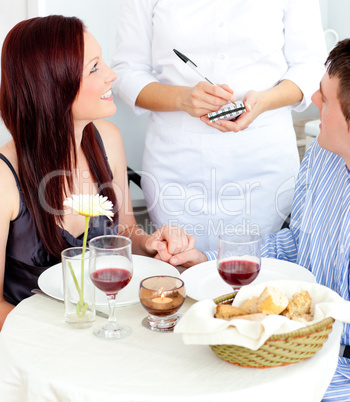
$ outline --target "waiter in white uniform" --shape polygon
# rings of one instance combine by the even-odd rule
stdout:
[[[142,186],[152,222],[157,226],[177,224],[196,237],[196,247],[203,251],[217,248],[217,235],[226,230],[246,230],[264,233],[278,231],[290,211],[295,181],[299,166],[299,160],[291,110],[302,111],[309,105],[311,96],[318,87],[324,71],[323,62],[327,56],[319,9],[318,0],[123,0],[118,17],[117,46],[112,64],[118,76],[113,89],[120,98],[138,114],[151,110],[147,131],[143,163]],[[248,110],[235,121],[209,122],[205,115],[236,99],[243,101]],[[189,57],[213,83],[226,85],[213,85],[203,80],[174,54],[174,48]]]

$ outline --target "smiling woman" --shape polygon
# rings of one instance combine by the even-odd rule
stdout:
[[[118,127],[102,119],[113,115],[116,110],[111,93],[111,83],[117,76],[103,61],[99,44],[78,18],[52,15],[47,17],[38,17],[20,22],[8,34],[3,45],[1,62],[0,113],[13,139],[0,149],[0,264],[0,327],[12,307],[31,294],[30,290],[37,287],[37,278],[46,269],[60,261],[62,250],[68,247],[78,247],[82,245],[86,219],[63,204],[65,199],[77,193],[89,195],[98,194],[107,198],[113,205],[113,219],[111,223],[106,216],[92,216],[86,240],[105,234],[124,234],[132,239],[133,253],[154,256],[167,260],[175,253],[193,247],[194,241],[185,232],[166,226],[149,236],[136,226],[127,185],[126,164],[121,134]]]
[[[0,108],[2,118],[14,139],[1,148],[1,171],[0,192],[3,196],[1,204],[3,213],[0,219],[4,229],[0,235],[1,273],[4,278],[3,291],[5,300],[14,305],[25,297],[29,296],[39,274],[47,267],[59,261],[61,251],[69,245],[76,245],[82,240],[73,237],[70,233],[83,233],[83,224],[72,215],[67,217],[63,207],[63,201],[74,189],[82,176],[71,172],[81,165],[89,174],[90,179],[83,182],[96,192],[97,188],[111,181],[111,171],[106,159],[102,140],[91,123],[93,117],[78,126],[73,108],[78,91],[83,87],[84,39],[85,27],[79,19],[56,16],[21,21],[8,33],[3,46],[1,64]],[[101,194],[108,197],[116,206],[116,194],[111,185],[101,188]],[[95,235],[104,233],[105,229],[102,220],[99,229],[95,228]],[[104,117],[113,113],[114,109],[104,113]],[[109,88],[106,84],[99,97]]]
[[[31,211],[44,246],[53,255],[58,257],[65,243],[56,224],[63,227],[64,213],[53,215],[50,209],[41,210],[42,198],[54,211],[62,211],[65,190],[73,191],[73,175],[56,175],[48,180],[49,175],[54,171],[71,172],[77,163],[77,154],[80,143],[76,141],[76,119],[74,111],[75,98],[83,86],[84,38],[84,25],[79,19],[56,16],[44,18],[36,18],[19,23],[9,34],[4,42],[2,54],[2,73],[0,97],[1,115],[13,138],[6,148],[10,147],[16,155],[3,153],[13,165],[18,166],[18,178],[26,203]],[[82,150],[85,154],[86,166],[90,171],[91,160],[95,161],[91,169],[91,175],[98,185],[110,181],[110,171],[104,156],[104,152],[92,125],[85,122],[80,135]],[[102,192],[115,204],[115,196],[111,190],[107,188]],[[42,187],[43,179],[45,183],[45,193],[40,195],[36,192]],[[49,149],[54,149],[54,161],[51,153],[42,151]],[[12,212],[14,217],[18,216],[19,209]],[[19,55],[22,63],[17,63]],[[45,261],[51,261],[48,256]],[[71,41],[72,36],[77,40]]]

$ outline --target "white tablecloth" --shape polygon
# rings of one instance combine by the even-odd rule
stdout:
[[[253,369],[234,366],[218,358],[208,346],[185,345],[180,335],[172,333],[161,333],[150,331],[141,324],[147,314],[140,304],[118,309],[118,317],[133,328],[133,334],[126,339],[115,341],[100,340],[93,335],[92,329],[70,329],[63,319],[63,304],[35,295],[23,301],[9,314],[0,336],[0,400],[7,402],[33,401],[37,402],[66,401],[92,402],[101,401],[133,402],[138,401],[220,401],[227,397],[231,400],[241,397],[243,401],[294,402],[319,402],[326,390],[336,368],[342,324],[336,321],[327,342],[314,357],[306,361],[285,367],[266,369]],[[188,298],[180,311],[184,312],[194,301]],[[102,324],[105,319],[97,317],[95,325]]]

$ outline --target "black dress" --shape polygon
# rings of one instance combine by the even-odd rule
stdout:
[[[4,283],[4,289],[3,291],[5,300],[16,306],[23,299],[32,295],[31,290],[38,287],[38,278],[43,271],[52,266],[60,262],[60,259],[50,254],[45,248],[39,236],[32,213],[27,206],[20,186],[18,177],[12,165],[4,155],[0,154],[0,158],[6,163],[12,172],[15,178],[20,197],[20,206],[18,215],[10,224],[6,252]],[[88,241],[92,238],[106,234],[118,234],[118,220],[111,227],[109,218],[103,216],[99,216],[90,218],[90,225],[88,235]],[[63,237],[67,242],[69,247],[75,247],[82,246],[83,240],[83,234],[77,238],[73,236],[65,230],[60,228],[61,233]],[[102,141],[99,134],[96,133],[102,145]]]

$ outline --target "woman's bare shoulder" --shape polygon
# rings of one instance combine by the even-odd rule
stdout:
[[[118,127],[113,123],[107,120],[105,120],[101,119],[93,122],[100,134],[105,145],[108,143],[122,141],[121,133]]]
[[[13,140],[10,140],[1,147],[0,148],[0,153],[4,155],[9,161],[12,164],[16,171],[16,173],[18,169],[17,168],[18,164],[17,159],[17,155],[14,142]]]
[[[112,168],[112,170],[118,165],[125,162],[125,154],[123,142],[121,133],[118,127],[114,124],[106,120],[99,120],[93,122],[100,134],[106,151],[109,162]]]
[[[3,213],[10,217],[11,220],[17,216],[19,207],[19,194],[14,175],[13,174],[9,167],[4,161],[0,160],[0,202],[2,213]],[[0,153],[4,155],[11,164],[18,175],[18,164],[17,157],[14,144],[12,140],[0,148]]]

